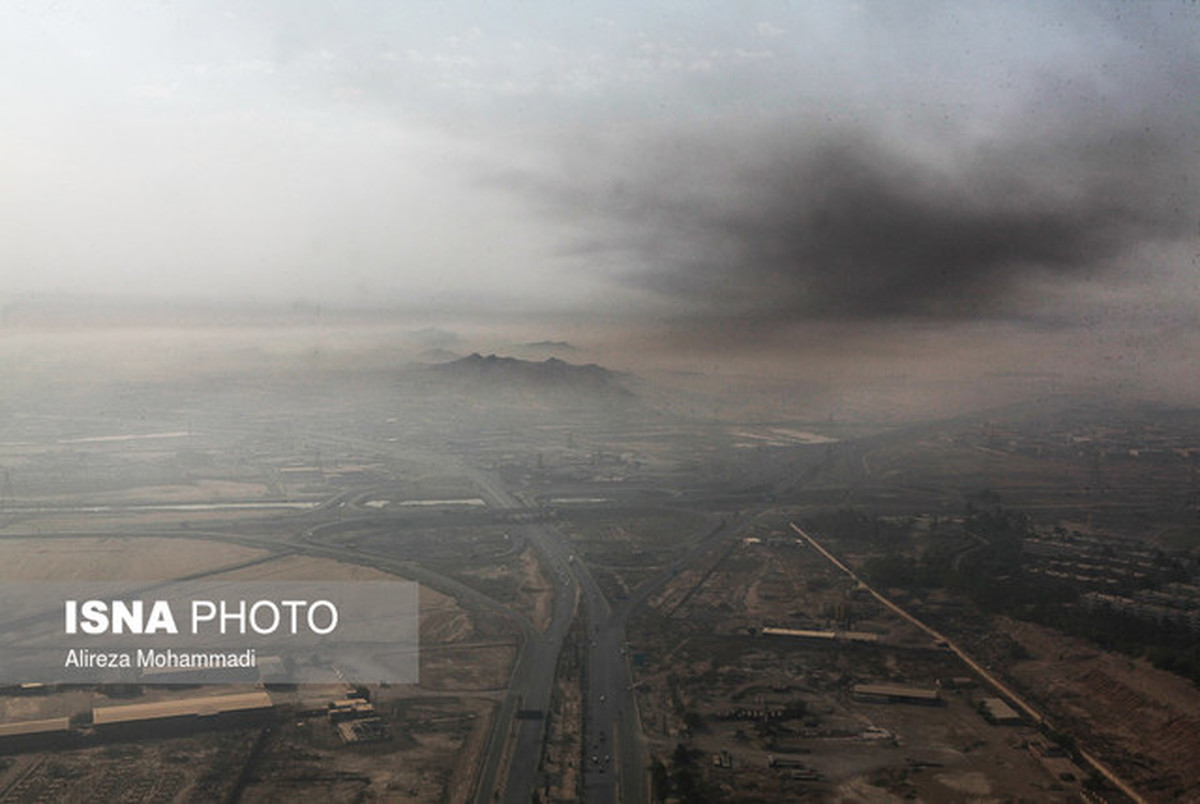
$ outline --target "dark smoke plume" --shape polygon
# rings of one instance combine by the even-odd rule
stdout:
[[[819,318],[919,318],[1019,317],[1026,292],[1038,282],[1091,279],[1142,244],[1192,234],[1198,205],[1192,155],[1175,140],[1145,131],[1080,132],[1071,138],[972,148],[968,153],[904,153],[898,146],[864,133],[796,130],[793,136],[729,140],[683,136],[598,168],[599,179],[584,179],[592,169],[575,170],[570,186],[549,187],[556,207],[589,233],[576,241],[578,252],[602,263],[623,264],[624,280],[679,298],[702,316],[742,317],[762,323]]]

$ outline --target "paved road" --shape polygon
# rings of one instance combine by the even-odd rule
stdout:
[[[531,647],[529,664],[518,668],[510,693],[523,699],[523,708],[545,708],[550,700],[559,649],[574,617],[574,604],[577,592],[587,620],[588,660],[587,688],[583,691],[585,730],[584,800],[591,802],[643,802],[648,800],[647,759],[632,688],[632,677],[624,646],[625,628],[630,612],[654,590],[648,587],[613,608],[584,562],[576,558],[565,538],[553,526],[536,524],[527,526],[524,533],[554,575],[556,594],[554,621],[544,637]],[[502,800],[514,804],[525,804],[541,779],[537,770],[543,747],[544,721],[520,721]],[[468,472],[490,505],[504,510],[525,507],[524,502],[506,491],[495,477],[479,471]],[[494,788],[495,766],[503,754],[503,744],[493,741],[476,801],[487,801],[485,792]],[[679,569],[675,565],[663,577],[663,584]],[[498,725],[505,726],[507,713],[503,713]]]
[[[575,616],[575,601],[580,584],[577,562],[570,562],[570,552],[552,527],[536,523],[516,526],[538,552],[553,580],[555,596],[551,622],[545,633],[531,635],[514,671],[509,693],[497,713],[477,789],[476,802],[493,801],[501,761],[507,756],[510,760],[505,784],[499,800],[513,804],[526,804],[542,782],[540,768],[545,729],[545,719],[515,719],[518,709],[546,712],[549,708],[561,646]],[[479,470],[469,470],[468,475],[481,491],[482,496],[490,507],[501,510],[514,510],[526,507],[523,502],[508,492],[494,476]],[[515,723],[516,733],[509,746],[509,730]]]
[[[611,609],[597,588],[597,598],[589,608],[589,644],[588,687],[585,693],[585,744],[584,787],[586,800],[597,802],[640,802],[646,800],[646,763],[640,724],[632,691],[632,679],[624,649],[625,629],[629,609],[623,606],[622,615]]]
[[[726,531],[726,521],[722,519],[699,537],[690,540],[673,561],[623,599],[610,606],[588,573],[591,589],[585,584],[585,600],[589,600],[589,685],[586,696],[585,765],[584,790],[587,801],[645,802],[650,799],[649,759],[636,702],[630,656],[625,645],[626,626],[633,612],[721,539]]]

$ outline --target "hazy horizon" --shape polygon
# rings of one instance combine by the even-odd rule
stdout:
[[[957,382],[966,396],[985,395],[984,379],[1017,374],[1058,377],[1054,385],[1200,403],[1192,358],[1200,344],[1200,169],[1194,146],[1200,139],[1200,10],[1180,3],[843,4],[609,5],[603,9],[299,3],[66,4],[0,10],[0,61],[9,76],[0,107],[5,235],[0,241],[0,337],[45,326],[232,326],[276,320],[312,328],[336,353],[341,331],[388,326],[401,333],[432,326],[465,333],[463,348],[548,339],[578,341],[589,357],[622,368],[680,369],[860,389],[914,386],[905,407],[936,403]]]

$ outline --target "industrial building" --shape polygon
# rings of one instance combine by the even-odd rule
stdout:
[[[68,717],[55,718],[16,722],[0,723],[0,753],[5,753],[66,747],[73,743],[77,735],[71,729]]]
[[[44,695],[53,692],[54,686],[38,682],[25,682],[23,683],[0,686],[0,695],[15,696]]]
[[[780,636],[824,642],[833,642],[836,637],[836,633],[832,631],[827,631],[803,629],[794,629],[769,626],[764,626],[761,632],[763,636]]]
[[[155,735],[179,731],[240,725],[259,722],[271,712],[274,706],[269,694],[263,691],[227,695],[167,700],[149,703],[93,708],[93,724],[97,731],[106,735],[132,736]]]
[[[980,701],[978,706],[980,712],[987,721],[995,725],[1019,725],[1022,721],[1020,714],[1001,698],[985,698]]]
[[[853,686],[852,693],[854,699],[863,702],[886,703],[910,703],[926,705],[941,705],[942,701],[938,690],[912,687],[890,684],[861,684]]]
[[[329,702],[328,707],[328,715],[330,722],[337,723],[344,721],[373,717],[376,713],[373,704],[366,700],[359,698],[348,698]]]
[[[879,635],[874,633],[858,631],[836,631],[797,629],[768,626],[764,626],[761,632],[763,636],[780,636],[824,642],[844,641],[873,644],[879,642]]]

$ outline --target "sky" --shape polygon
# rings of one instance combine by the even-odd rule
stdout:
[[[447,3],[154,1],[0,3],[0,300],[60,296],[389,308],[435,314],[585,322],[691,352],[803,350],[814,361],[830,359],[845,342],[885,358],[903,342],[940,357],[955,344],[991,356],[998,336],[1013,347],[1002,369],[1033,351],[1035,362],[1177,366],[1191,355],[1200,302],[1200,6],[1190,2],[770,2]]]

